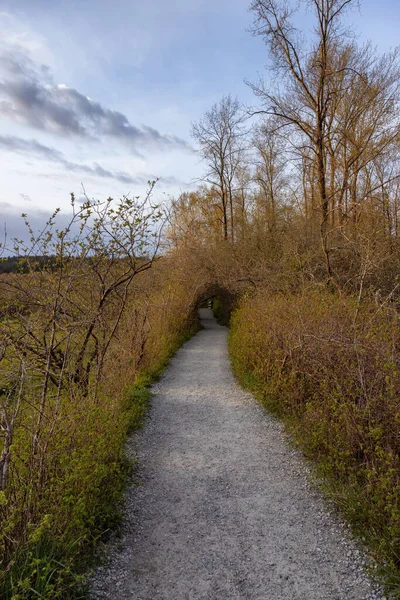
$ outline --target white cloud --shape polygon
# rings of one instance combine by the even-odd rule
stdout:
[[[20,17],[4,11],[0,13],[0,50],[6,48],[17,49],[21,49],[27,54],[35,56],[37,61],[52,64],[52,53],[44,37],[33,31],[28,22]]]

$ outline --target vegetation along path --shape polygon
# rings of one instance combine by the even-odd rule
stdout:
[[[162,379],[153,389],[154,395],[151,416],[144,430],[129,443],[138,447],[141,468],[141,486],[131,486],[127,496],[126,529],[123,538],[112,546],[108,565],[98,569],[92,579],[92,597],[141,600],[250,599],[270,600],[313,599],[342,600],[381,598],[362,569],[362,556],[345,535],[344,529],[329,513],[316,493],[307,484],[307,469],[297,452],[288,446],[280,424],[258,405],[250,394],[241,390],[233,377],[227,353],[227,330],[217,325],[209,309],[202,309],[201,314],[204,329],[181,349]]]

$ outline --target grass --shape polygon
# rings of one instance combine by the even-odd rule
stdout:
[[[62,599],[67,600],[74,600],[85,599],[87,595],[82,575],[76,574],[76,566],[74,558],[74,548],[75,544],[55,542],[48,537],[44,537],[39,541],[20,549],[2,581],[1,598],[5,600],[21,600],[38,598],[48,600]]]

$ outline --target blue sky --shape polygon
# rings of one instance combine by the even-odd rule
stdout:
[[[260,38],[254,38],[246,30],[253,20],[245,0],[0,0],[0,165],[2,184],[0,188],[0,226],[6,221],[10,236],[18,233],[14,218],[22,212],[38,216],[59,206],[68,211],[70,191],[80,197],[83,184],[88,194],[97,198],[118,197],[129,192],[143,195],[148,178],[161,177],[154,194],[162,200],[177,194],[202,174],[202,165],[192,147],[189,124],[197,119],[225,94],[230,93],[249,105],[256,102],[243,79],[256,80],[268,60],[265,46]],[[396,0],[363,0],[360,11],[348,15],[360,40],[370,39],[382,52],[400,43],[400,6]],[[305,28],[311,27],[306,14],[301,20]]]

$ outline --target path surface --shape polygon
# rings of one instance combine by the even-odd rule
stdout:
[[[141,468],[141,485],[131,487],[127,495],[125,531],[122,540],[112,543],[108,565],[96,571],[92,579],[92,597],[96,599],[133,600],[229,600],[240,599],[263,600],[355,600],[381,598],[362,570],[360,553],[344,536],[344,528],[333,519],[316,493],[307,484],[307,469],[298,453],[288,446],[280,424],[264,412],[249,393],[242,391],[234,380],[227,355],[227,330],[217,325],[209,310],[203,309],[201,315],[204,329],[180,350],[160,382],[155,386],[151,416],[144,430],[130,441],[130,451],[138,449]]]

